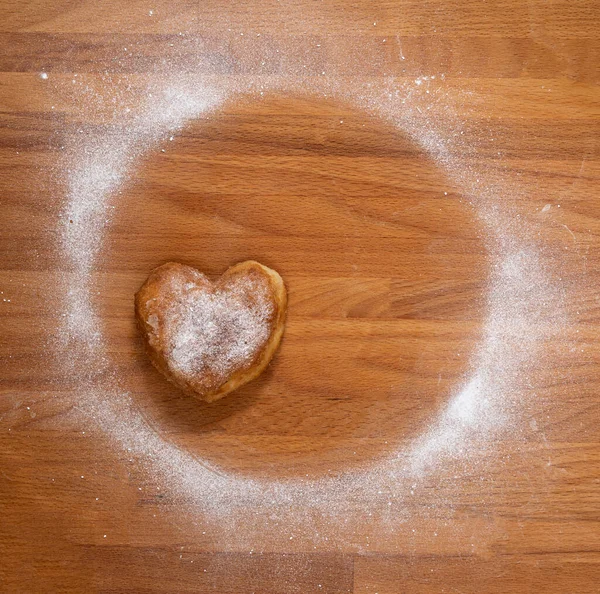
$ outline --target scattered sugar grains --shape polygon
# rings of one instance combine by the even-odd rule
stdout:
[[[180,128],[189,119],[208,112],[222,101],[222,97],[213,89],[197,84],[189,88],[169,86],[162,90],[150,89],[147,103],[140,113],[126,116],[120,125],[114,125],[103,140],[89,141],[84,138],[75,143],[68,157],[66,170],[68,182],[66,207],[61,219],[61,245],[70,266],[62,337],[64,346],[76,344],[80,351],[82,360],[106,361],[99,344],[102,340],[98,320],[90,299],[93,267],[102,245],[104,228],[108,220],[108,199],[125,183],[127,174],[138,157],[149,147]],[[70,360],[75,366],[79,361],[75,358]]]
[[[517,426],[530,362],[539,351],[540,343],[564,324],[563,296],[550,279],[530,228],[510,211],[503,201],[505,194],[518,195],[519,189],[506,179],[486,180],[486,172],[466,166],[462,156],[474,141],[461,134],[461,123],[433,77],[420,77],[427,85],[389,80],[380,88],[353,81],[337,87],[323,77],[307,79],[279,78],[277,84],[269,79],[253,80],[245,89],[217,88],[189,74],[179,79],[167,78],[162,89],[150,88],[146,104],[132,115],[126,114],[102,140],[81,138],[70,154],[67,167],[68,193],[61,223],[60,246],[67,264],[61,348],[77,353],[75,357],[60,355],[61,360],[85,361],[91,372],[79,374],[81,399],[79,408],[130,454],[140,458],[155,481],[175,499],[219,523],[219,537],[226,546],[256,543],[256,537],[279,524],[295,531],[295,543],[302,534],[316,543],[344,534],[343,525],[351,514],[365,515],[365,508],[378,511],[371,519],[392,529],[408,518],[410,507],[403,504],[424,483],[460,466],[473,470],[478,463],[478,452],[492,447],[501,432]],[[249,478],[214,467],[178,447],[149,427],[131,398],[106,371],[111,369],[111,357],[90,297],[95,289],[91,276],[102,255],[103,233],[111,203],[118,207],[118,192],[134,169],[138,157],[181,129],[189,119],[205,116],[219,107],[232,94],[253,92],[259,89],[309,93],[348,101],[396,126],[421,146],[470,201],[485,230],[490,265],[486,320],[482,339],[471,361],[469,374],[425,432],[405,448],[364,470],[317,479],[270,480]],[[200,346],[185,330],[212,316],[225,316],[230,304],[217,298],[182,307],[177,334],[177,360],[182,367],[195,363],[193,352],[216,348],[214,341]],[[243,343],[244,333],[264,312],[247,313],[231,322]],[[248,523],[244,512],[238,516],[238,510],[256,509],[255,523]],[[554,312],[551,328],[539,303]],[[435,101],[436,118],[422,117]],[[243,356],[235,342],[229,357]],[[293,71],[294,57],[289,55],[287,65]]]

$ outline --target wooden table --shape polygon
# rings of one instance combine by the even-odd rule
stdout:
[[[12,2],[0,2],[0,511],[0,589],[4,592],[434,593],[445,592],[552,592],[585,594],[600,591],[600,353],[598,304],[600,209],[600,76],[599,3],[588,0],[321,1],[231,2],[179,0]],[[199,480],[182,488],[189,464],[216,465],[243,496],[243,480],[271,486],[310,479],[309,488],[324,491],[327,478],[360,476],[397,452],[405,452],[434,424],[470,373],[489,324],[489,279],[498,260],[488,244],[494,225],[479,218],[476,183],[490,184],[496,182],[496,203],[534,235],[518,238],[542,257],[564,324],[544,338],[505,394],[513,414],[503,431],[483,424],[490,436],[420,476],[419,482],[390,491],[390,513],[381,503],[374,480],[371,500],[364,491],[350,503],[305,509],[316,497],[309,492],[275,510],[268,501],[206,509],[207,486]],[[145,357],[132,315],[133,294],[153,267],[167,260],[184,261],[216,277],[234,262],[253,258],[279,270],[290,291],[289,315],[283,345],[265,375],[212,406],[179,394],[156,373]],[[143,142],[110,199],[99,257],[89,272],[106,361],[100,371],[88,343],[62,341],[67,294],[83,277],[71,277],[61,241],[73,215],[65,200],[85,147],[114,146],[135,136],[118,126],[151,102],[147,84],[159,90],[186,75],[217,87],[246,90],[175,132]],[[428,121],[443,138],[466,135],[453,162],[441,159],[439,143],[426,145]],[[403,126],[392,125],[381,90],[410,97]],[[126,393],[131,405],[123,419],[104,415],[96,405]],[[539,318],[544,328],[560,313],[551,308]],[[179,463],[179,481],[170,482],[171,464]]]

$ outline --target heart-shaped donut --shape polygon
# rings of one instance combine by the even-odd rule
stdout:
[[[279,273],[254,261],[246,261],[231,267],[214,283],[196,269],[179,263],[169,262],[153,270],[144,284],[135,296],[136,317],[152,363],[167,379],[194,396],[208,402],[214,401],[258,376],[269,363],[282,337],[287,301],[286,289]]]

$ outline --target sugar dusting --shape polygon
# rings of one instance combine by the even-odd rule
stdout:
[[[545,341],[558,334],[567,325],[567,315],[564,307],[565,289],[554,281],[534,240],[536,230],[503,202],[506,195],[519,196],[522,190],[510,179],[491,175],[464,161],[463,156],[473,149],[452,109],[446,110],[444,119],[423,117],[438,100],[444,85],[425,90],[427,95],[433,95],[424,107],[419,101],[410,101],[416,91],[412,89],[402,95],[392,79],[386,89],[373,90],[368,84],[357,97],[351,93],[346,98],[379,115],[411,136],[461,189],[482,225],[490,262],[485,324],[481,342],[471,360],[469,376],[448,402],[446,407],[423,435],[416,439],[408,455],[410,472],[418,475],[427,470],[438,469],[450,460],[463,460],[474,466],[478,462],[470,456],[471,447],[489,448],[502,433],[509,430],[514,433],[519,431],[518,416],[527,406],[523,388],[531,383],[530,362],[542,359],[541,347]],[[415,80],[418,89],[424,81],[433,81],[436,76],[422,76]],[[547,311],[553,311],[552,320],[548,318]],[[398,100],[403,106],[398,110]]]
[[[274,309],[264,282],[239,275],[224,287],[218,286],[211,290],[186,281],[179,277],[171,279],[170,293],[174,296],[164,313],[163,327],[168,348],[167,363],[171,369],[195,378],[210,378],[211,384],[206,388],[213,388],[222,384],[232,372],[248,365],[267,342],[270,332],[270,322]]]
[[[66,171],[68,183],[66,208],[62,214],[59,233],[69,273],[65,298],[64,324],[61,334],[64,348],[74,348],[79,350],[83,359],[91,357],[98,363],[98,353],[101,348],[101,338],[98,319],[90,300],[93,267],[102,245],[104,229],[110,221],[107,199],[125,183],[128,172],[142,153],[164,137],[177,131],[191,118],[210,111],[223,100],[217,90],[198,83],[184,89],[176,85],[170,85],[167,78],[163,89],[148,88],[148,103],[141,112],[133,115],[125,114],[122,121],[110,128],[103,140],[91,142],[84,140],[75,143],[67,159]]]
[[[65,278],[66,299],[62,332],[63,348],[75,349],[98,372],[80,376],[88,417],[126,450],[141,458],[149,473],[183,505],[219,523],[221,545],[239,548],[255,541],[265,524],[286,526],[286,534],[305,535],[318,544],[328,537],[324,530],[339,536],[349,514],[363,515],[365,505],[380,512],[382,526],[392,529],[409,514],[407,502],[421,484],[442,473],[455,462],[474,468],[478,464],[477,451],[492,447],[502,432],[518,430],[530,363],[544,341],[564,325],[563,296],[546,269],[529,227],[502,203],[505,193],[518,194],[519,189],[506,179],[487,180],[486,173],[465,165],[461,159],[467,142],[449,104],[445,119],[423,117],[429,106],[445,99],[435,88],[426,88],[433,80],[421,76],[417,84],[391,79],[381,89],[356,81],[345,84],[304,79],[288,82],[259,79],[240,89],[220,89],[189,76],[165,82],[164,91],[154,92],[139,114],[122,122],[117,133],[100,142],[81,142],[68,169],[69,189],[60,246],[71,269]],[[130,396],[121,389],[118,378],[97,377],[112,366],[91,300],[92,273],[100,255],[109,207],[141,154],[181,128],[188,120],[213,111],[234,93],[262,93],[268,90],[298,91],[339,98],[380,117],[410,136],[460,187],[483,224],[490,262],[486,320],[483,338],[470,363],[470,373],[426,431],[409,446],[364,470],[317,479],[271,480],[249,478],[224,471],[178,448],[147,425]],[[258,517],[251,527],[238,510],[256,509]],[[191,350],[185,348],[176,356],[183,366],[193,361]],[[215,302],[201,304],[202,315],[215,310]],[[544,308],[554,311],[552,325],[544,318]],[[179,345],[187,347],[193,339],[183,334]],[[183,308],[195,322],[194,305]]]

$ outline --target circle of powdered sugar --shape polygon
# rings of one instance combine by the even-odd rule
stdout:
[[[111,367],[100,324],[90,298],[94,266],[101,249],[109,197],[114,196],[139,156],[198,116],[210,114],[232,96],[232,90],[212,87],[195,80],[173,81],[160,92],[154,92],[146,106],[123,126],[124,134],[78,148],[77,156],[69,171],[69,188],[65,217],[74,223],[62,226],[60,249],[71,266],[65,278],[65,309],[62,328],[63,348],[77,352],[76,360],[86,360],[86,373],[78,369],[79,386],[86,399],[78,408],[127,451],[145,461],[149,470],[182,499],[221,520],[236,517],[236,509],[261,508],[269,518],[291,518],[290,506],[312,510],[337,522],[356,505],[397,509],[420,481],[454,462],[476,464],[476,452],[489,445],[506,428],[515,426],[522,375],[547,333],[543,309],[554,308],[554,329],[563,324],[561,295],[546,272],[527,224],[500,203],[503,195],[519,191],[505,180],[486,181],[481,172],[467,167],[461,159],[462,139],[455,121],[450,129],[415,114],[420,103],[410,104],[415,88],[390,80],[388,88],[374,89],[370,87],[336,88],[301,82],[288,90],[333,95],[379,117],[404,132],[428,154],[463,191],[481,222],[490,259],[486,318],[482,337],[469,364],[469,375],[425,431],[407,447],[362,470],[316,479],[258,479],[232,473],[198,458],[158,434],[146,423],[130,396],[122,389],[118,378],[106,380]],[[311,526],[306,514],[300,518],[295,511],[296,525]],[[253,93],[257,82],[244,89],[233,89],[233,93]],[[241,526],[234,521],[225,532],[231,537]],[[269,87],[268,81],[260,81],[261,90]]]

